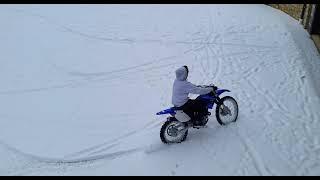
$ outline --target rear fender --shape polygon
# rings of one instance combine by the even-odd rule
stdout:
[[[168,109],[166,109],[161,111],[155,114],[158,115],[162,115],[166,114],[175,115],[175,113],[176,113],[174,109],[170,108]]]

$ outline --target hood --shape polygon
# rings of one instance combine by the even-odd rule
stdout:
[[[188,75],[187,72],[186,68],[185,67],[181,67],[175,71],[176,75],[176,79],[180,80],[181,81],[185,81],[186,80]]]

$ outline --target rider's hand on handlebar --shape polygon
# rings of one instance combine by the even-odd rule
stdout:
[[[208,86],[212,87],[214,92],[217,90],[217,86],[213,85],[215,84],[211,84]]]

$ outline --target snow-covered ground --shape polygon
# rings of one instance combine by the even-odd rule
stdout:
[[[0,5],[0,175],[320,175],[320,57],[308,34],[298,22],[280,11],[264,5]],[[174,70],[183,65],[190,66],[190,81],[199,84],[214,83],[233,92],[227,94],[236,98],[240,108],[238,122],[225,127],[219,126],[213,114],[206,129],[190,130],[187,140],[181,144],[165,145],[160,141],[159,130],[166,117],[155,116],[156,112],[171,106],[171,86],[175,77]]]

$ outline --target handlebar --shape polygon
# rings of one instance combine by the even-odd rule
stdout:
[[[215,91],[218,89],[217,86],[213,85],[198,85],[198,87],[207,88],[208,87],[212,87],[214,90]]]

